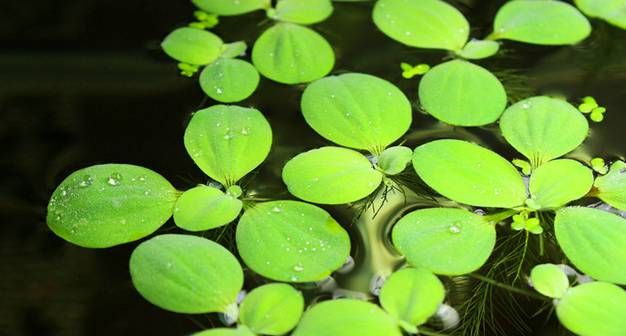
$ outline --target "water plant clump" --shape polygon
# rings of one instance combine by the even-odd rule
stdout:
[[[103,164],[80,169],[61,181],[48,203],[47,225],[53,232],[70,243],[89,248],[102,248],[141,241],[130,255],[129,274],[135,288],[149,303],[177,314],[209,314],[224,325],[193,334],[207,336],[245,335],[350,336],[421,334],[426,335],[473,335],[498,333],[486,312],[496,310],[488,298],[494,289],[506,291],[511,306],[523,295],[539,313],[553,314],[565,328],[578,335],[626,335],[626,217],[626,164],[624,160],[573,155],[589,136],[590,124],[605,120],[607,108],[589,96],[573,100],[539,93],[513,102],[502,79],[480,60],[499,57],[501,46],[513,41],[549,48],[576,45],[593,33],[587,14],[623,28],[622,19],[615,11],[626,8],[624,1],[574,2],[580,8],[558,0],[511,0],[494,13],[490,35],[476,36],[462,12],[452,4],[442,0],[379,0],[371,5],[373,24],[386,36],[408,47],[446,53],[439,64],[402,62],[399,76],[417,83],[411,92],[402,91],[392,80],[361,72],[334,70],[336,53],[329,41],[312,26],[329,18],[335,9],[331,0],[194,0],[196,21],[167,35],[160,46],[176,62],[182,76],[198,79],[200,88],[213,103],[193,113],[180,143],[210,182],[178,191],[166,178],[147,168],[126,164]],[[281,193],[259,196],[252,173],[267,162],[278,134],[260,109],[246,106],[245,100],[266,85],[263,78],[284,85],[299,85],[301,117],[324,144],[291,156],[274,175],[283,182]],[[226,42],[211,30],[223,17],[240,15],[263,10],[271,25],[254,40]],[[413,116],[417,109],[460,132],[441,136],[434,132],[417,140],[410,135],[422,128]],[[510,151],[497,151],[466,136],[481,127],[499,136]],[[233,245],[205,238],[206,233],[231,227],[235,236]],[[473,294],[460,303],[453,297],[456,283],[471,280]],[[171,217],[177,231],[169,234],[159,230]]]

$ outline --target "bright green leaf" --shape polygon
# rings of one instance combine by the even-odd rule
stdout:
[[[171,217],[178,193],[166,179],[151,170],[138,166],[122,164],[106,164],[93,166],[78,170],[65,178],[53,193],[47,207],[47,224],[55,234],[72,243],[83,247],[98,248],[109,247],[133,241],[147,236],[155,231]]]
[[[456,52],[457,55],[466,59],[481,59],[490,57],[494,55],[498,52],[500,47],[499,43],[495,41],[485,40],[470,40],[463,48],[462,50]]]
[[[191,0],[194,5],[207,12],[217,14],[223,16],[238,15],[243,14],[257,10],[268,8],[270,5],[270,0]]]
[[[255,334],[248,329],[248,328],[244,326],[240,326],[236,329],[222,328],[216,328],[192,334],[192,336],[255,336]]]
[[[177,226],[186,230],[193,231],[202,231],[211,229],[228,224],[236,219],[242,208],[242,201],[225,194],[221,190],[211,187],[201,185],[184,192],[178,199],[174,212],[174,220]]]
[[[415,267],[427,269],[437,274],[450,275],[459,275],[468,273],[476,270],[484,264],[494,248],[496,233],[493,225],[484,220],[483,217],[462,209],[442,208],[431,208],[413,211],[401,218],[394,227],[392,233],[392,239],[395,246],[406,258],[408,263]]]
[[[326,76],[332,69],[335,61],[334,51],[331,46],[321,35],[309,28],[289,23],[279,23],[263,32],[254,45],[252,52],[252,61],[259,72],[264,76],[274,81],[286,84],[294,84],[310,82]]]
[[[301,292],[286,284],[275,283],[261,286],[254,289],[246,296],[241,305],[239,317],[242,324],[248,327],[256,334],[269,335],[282,335],[294,328],[300,319],[304,308],[304,300]]]
[[[626,220],[620,216],[599,209],[579,207],[568,207],[558,211],[555,220],[554,227],[558,244],[570,261],[579,269],[595,279],[619,284],[626,285],[626,268],[618,265],[626,265]]]
[[[245,263],[255,272],[267,278],[278,281],[291,282],[307,282],[318,281],[325,278],[332,272],[342,266],[349,255],[350,249],[350,240],[347,233],[325,210],[310,204],[294,201],[274,201],[258,204],[244,212],[237,227],[236,238],[238,250]]]
[[[133,284],[138,291],[146,300],[159,307],[173,312],[193,314],[198,313],[224,312],[232,305],[236,303],[237,296],[243,285],[243,272],[237,260],[230,252],[220,245],[207,239],[195,236],[175,234],[166,234],[155,237],[140,244],[133,252],[130,259],[130,271]]]
[[[421,104],[427,112],[436,118],[449,124],[460,126],[481,126],[495,122],[504,111],[507,101],[506,91],[498,79],[487,70],[479,66],[463,60],[454,60],[436,66],[423,76],[419,86],[419,98]]]
[[[526,197],[526,188],[522,178],[517,171],[508,161],[497,154],[483,147],[461,140],[444,139],[430,142],[416,148],[413,157],[413,166],[417,173],[423,181],[440,194],[455,201],[475,206],[507,208],[512,208],[524,204]]]
[[[566,159],[560,159],[545,163],[538,168],[532,173],[529,184],[529,188],[531,195],[532,204],[541,209],[556,208],[583,197],[590,191],[593,184],[593,174],[591,170],[577,161]]]
[[[287,162],[283,168],[282,177],[290,192],[298,198],[311,202],[325,204],[343,204],[359,200],[371,194],[380,185],[383,175],[373,167],[371,162],[362,154],[353,150],[337,147],[323,147],[299,154]]]
[[[373,10],[373,19],[378,28],[391,38],[409,46],[420,48],[456,50],[461,50],[467,41],[469,34],[469,24],[465,18],[457,9],[443,1],[437,0],[378,0]]]
[[[412,117],[411,106],[403,92],[390,82],[371,75],[355,73],[342,74],[344,75],[326,77],[309,85],[303,95],[301,103],[302,112],[307,123],[318,133],[327,139],[342,146],[367,150],[374,153],[380,153],[384,148],[398,139],[409,129]]]
[[[196,112],[188,125],[184,135],[184,141],[186,149],[196,164],[210,177],[218,181],[224,185],[229,186],[233,184],[264,161],[268,154],[272,143],[272,134],[270,126],[262,114],[256,109],[236,106],[216,105]]]
[[[395,175],[401,173],[411,161],[412,159],[413,152],[410,148],[402,146],[396,146],[385,149],[382,153],[378,158],[377,166],[387,175]]]
[[[246,52],[247,48],[247,44],[243,41],[236,41],[238,42],[234,42],[226,44],[222,47],[222,51],[220,57],[223,58],[235,58],[241,56]]]
[[[564,272],[559,266],[552,264],[543,264],[533,267],[530,276],[530,280],[535,290],[544,295],[553,298],[561,298],[569,288],[569,281],[566,274]]]
[[[579,9],[588,16],[603,19],[611,24],[626,30],[626,0],[573,0]]]
[[[314,24],[325,20],[332,14],[333,8],[331,0],[278,0],[275,10],[269,12],[268,16],[276,20],[300,24]]]
[[[174,30],[161,43],[162,48],[167,55],[178,61],[196,65],[203,65],[208,64],[216,60],[221,54],[223,43],[219,36],[204,30],[195,28],[185,27]]]
[[[611,166],[608,173],[606,175],[597,177],[594,185],[597,190],[596,193],[597,197],[612,206],[621,210],[626,211],[626,163],[622,161],[616,161]]]
[[[240,101],[249,97],[257,88],[260,78],[259,74],[252,64],[242,60],[229,58],[222,58],[212,63],[204,68],[200,75],[199,80],[201,88],[208,96],[217,101],[227,103]]]

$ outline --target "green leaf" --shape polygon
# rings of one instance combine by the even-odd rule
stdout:
[[[531,165],[535,168],[548,161],[564,155],[573,150],[581,144],[587,136],[589,127],[585,117],[573,106],[564,100],[542,96],[537,96],[520,101],[506,109],[500,120],[500,128],[507,142],[530,160]]]
[[[329,43],[321,35],[309,28],[289,23],[279,23],[268,29],[256,40],[252,52],[252,61],[259,72],[264,76],[274,81],[286,84],[294,84],[310,82],[323,77],[331,71],[334,65],[335,59],[333,50]]]
[[[588,16],[603,19],[611,24],[626,30],[626,0],[573,0],[579,9]]]
[[[587,19],[574,7],[562,1],[544,0],[516,0],[508,2],[499,9],[494,22],[494,32],[491,37],[495,39],[507,39],[522,42],[543,45],[560,45],[575,44],[586,38],[591,32],[591,26]]]
[[[504,111],[507,101],[506,91],[498,79],[487,70],[479,66],[463,60],[454,60],[436,66],[423,76],[419,86],[419,98],[421,104],[427,112],[436,118],[449,124],[460,126],[481,126],[495,122]]]
[[[565,327],[578,335],[584,336],[611,335],[626,335],[626,293],[622,288],[608,283],[598,282],[591,282],[569,289],[557,305],[556,310],[557,315],[560,321]]]
[[[417,173],[423,181],[440,194],[452,200],[474,206],[507,208],[511,208],[523,205],[526,198],[526,188],[522,178],[517,171],[508,161],[497,154],[483,147],[461,140],[444,139],[430,142],[416,148],[413,157],[413,166]]]
[[[243,326],[238,326],[238,329],[220,328],[216,328],[192,334],[192,336],[255,336],[255,334],[250,331],[247,327]]]
[[[256,89],[259,83],[260,77],[257,71],[252,64],[242,60],[229,58],[222,58],[212,63],[204,68],[200,75],[199,80],[201,88],[208,96],[217,101],[227,103],[240,101],[249,97]]]
[[[309,282],[322,280],[335,270],[342,266],[349,255],[350,249],[350,240],[347,233],[325,210],[310,204],[294,201],[273,201],[258,204],[244,212],[237,227],[236,238],[238,250],[245,263],[255,272],[267,278],[278,281],[291,282]]]
[[[413,152],[410,148],[402,146],[396,146],[385,149],[382,153],[378,158],[377,166],[387,175],[395,175],[401,173],[411,161],[412,159]]]
[[[337,299],[339,300],[326,301],[316,304],[304,313],[303,317],[292,336],[318,336],[322,335],[343,336],[400,336],[402,335],[393,318],[387,314],[377,306],[368,302],[351,299]]]
[[[412,325],[420,325],[424,323],[435,313],[445,297],[445,290],[440,280],[434,274],[424,269],[406,268],[394,272],[385,282],[382,288],[379,296],[381,305],[383,309],[393,316]]]
[[[226,194],[215,188],[201,185],[184,192],[178,199],[174,212],[174,220],[177,226],[189,231],[202,231],[211,229],[225,225],[235,220],[239,214],[242,208],[242,202],[238,199]]]
[[[367,150],[373,153],[379,153],[387,146],[402,136],[410,127],[412,115],[410,103],[404,94],[394,85],[387,81],[371,75],[355,73],[342,74],[344,75],[326,77],[309,85],[303,94],[301,104],[302,112],[307,123],[318,133],[327,139],[342,146]]]
[[[237,296],[243,285],[243,272],[237,260],[230,252],[220,245],[207,239],[189,235],[171,234],[166,234],[155,237],[140,244],[133,252],[130,259],[130,271],[133,284],[138,291],[146,300],[159,307],[174,312],[191,314],[217,312],[225,312],[231,305],[236,304]]]
[[[270,4],[270,0],[191,0],[194,5],[207,12],[217,14],[223,16],[239,15],[265,8],[269,8]]]
[[[286,284],[275,283],[261,286],[253,290],[246,296],[241,305],[240,310],[240,322],[251,329],[255,334],[270,335],[283,335],[295,327],[300,319],[304,308],[304,300],[301,292]]]
[[[332,14],[333,10],[332,2],[329,0],[278,0],[275,10],[269,12],[268,16],[276,20],[300,24],[314,24],[325,20]]]
[[[450,275],[459,275],[469,273],[479,268],[484,264],[494,248],[496,234],[494,226],[486,221],[483,217],[462,209],[442,208],[431,208],[413,211],[401,218],[394,227],[392,233],[392,239],[395,246],[406,258],[408,263],[415,267],[427,269],[437,274]]]
[[[193,116],[184,134],[184,141],[186,149],[196,164],[210,177],[218,181],[227,187],[233,184],[264,161],[269,153],[272,141],[272,134],[270,126],[262,114],[254,108],[245,108],[237,106],[217,105],[197,111]]]
[[[222,58],[235,58],[241,56],[246,52],[247,48],[247,44],[243,41],[236,41],[238,42],[234,42],[226,44],[222,47],[222,52],[220,56]]]
[[[476,40],[472,39],[463,48],[462,50],[456,52],[457,55],[466,59],[482,59],[490,57],[494,55],[498,52],[500,47],[499,43],[495,41],[485,40]]]
[[[611,166],[608,173],[606,175],[597,177],[595,181],[594,185],[597,190],[596,193],[597,197],[615,208],[626,211],[626,163],[622,161],[616,161]]]
[[[378,0],[373,10],[373,19],[378,28],[389,37],[406,45],[419,48],[443,49],[456,51],[462,49],[469,37],[469,24],[465,18],[457,9],[443,1],[437,0]]]
[[[353,150],[337,147],[323,147],[299,154],[286,163],[282,172],[282,177],[290,192],[297,197],[309,202],[325,204],[343,204],[359,200],[371,194],[381,183],[383,174],[375,169],[370,161],[362,154]]]
[[[186,27],[176,29],[165,38],[161,44],[162,48],[167,55],[176,60],[182,62],[197,65],[203,65],[208,64],[216,60],[221,54],[223,43],[219,36],[204,30],[195,28]]]
[[[558,211],[555,220],[554,226],[557,240],[561,248],[570,261],[579,269],[595,279],[619,284],[626,285],[626,268],[617,265],[626,265],[626,220],[620,216],[599,209],[579,207],[568,207]]]
[[[137,240],[154,232],[169,219],[172,214],[179,192],[164,178],[151,170],[138,166],[123,164],[103,164],[80,169],[65,178],[53,193],[47,207],[47,224],[55,234],[72,243],[83,247],[96,248],[109,247]]]
[[[532,204],[536,206],[536,209],[547,209],[560,207],[572,201],[582,198],[590,191],[593,184],[593,172],[587,167],[576,161],[568,159],[560,159],[545,163],[533,172],[530,178],[529,187]]]
[[[533,288],[543,295],[553,298],[560,298],[565,294],[569,287],[569,281],[565,273],[559,266],[552,264],[543,264],[533,267],[530,276]]]

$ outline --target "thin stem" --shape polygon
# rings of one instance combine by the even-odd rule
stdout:
[[[524,246],[521,258],[518,265],[514,279],[513,278],[512,285],[516,282],[519,277],[527,251],[529,236],[529,232],[525,230],[525,235]]]
[[[551,300],[548,298],[530,291],[499,282],[495,280],[476,273],[469,273],[468,276],[488,283],[496,287],[499,287],[510,291],[516,293],[531,297],[537,299],[545,301]]]

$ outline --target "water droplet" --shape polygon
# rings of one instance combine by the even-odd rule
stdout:
[[[215,87],[215,89],[216,93],[220,95],[223,94],[223,89],[220,87]]]
[[[405,33],[405,36],[409,36],[413,34],[409,31],[405,31],[404,35]]]
[[[224,136],[223,138],[226,140],[230,140],[230,139],[234,138],[234,136],[229,130]]]
[[[523,109],[527,109],[530,108],[530,104],[526,103],[523,103],[522,106]]]
[[[147,196],[151,193],[150,192],[146,190],[144,193],[145,196]]]
[[[294,281],[298,281],[298,277],[294,275],[294,276],[291,277],[291,281],[296,282]]]
[[[167,262],[166,266],[168,269],[172,268],[172,263],[171,262]]]
[[[93,182],[93,178],[89,175],[85,175],[79,183],[78,186],[82,188],[89,187]]]
[[[146,180],[145,176],[141,176],[140,178],[139,176],[139,181],[145,182]]]
[[[282,210],[278,207],[276,206],[272,208],[272,212],[276,213],[280,213],[281,211]]]
[[[448,231],[453,234],[457,234],[461,232],[461,227],[460,225],[455,223],[449,226]]]
[[[61,193],[62,196],[66,196],[67,194],[68,193],[64,190],[62,190]]]
[[[115,172],[116,173],[112,173],[107,180],[107,184],[111,185],[112,186],[117,186],[121,183],[122,177],[123,176],[119,173]]]
[[[241,134],[245,136],[247,136],[249,134],[249,130],[248,128],[244,128],[241,130]]]
[[[302,272],[304,269],[303,265],[299,263],[295,265],[294,264],[293,270],[296,272]]]

